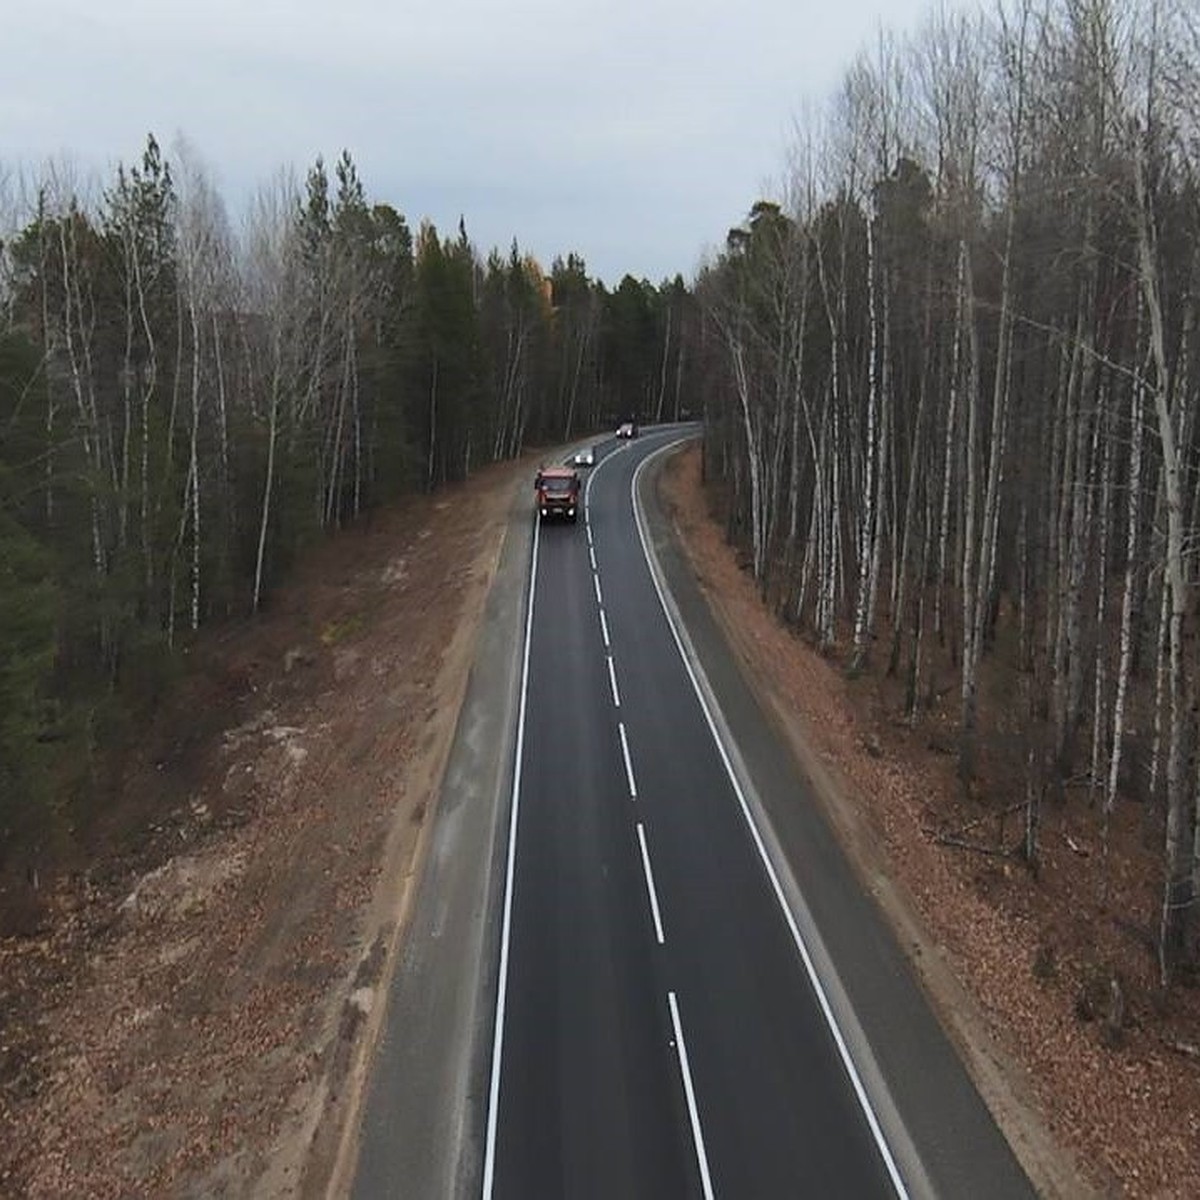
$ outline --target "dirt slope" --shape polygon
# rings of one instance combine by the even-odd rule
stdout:
[[[413,872],[470,665],[475,634],[510,513],[533,469],[529,462],[498,467],[432,499],[417,499],[339,537],[316,553],[259,622],[203,640],[195,649],[196,672],[153,729],[126,775],[123,807],[91,848],[94,867],[58,882],[36,935],[0,941],[0,1195],[30,1197],[295,1194],[311,1139],[351,1074],[386,951],[405,914]],[[303,1191],[321,1191],[311,1174]]]

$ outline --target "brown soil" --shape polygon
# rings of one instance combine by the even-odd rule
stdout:
[[[125,771],[121,807],[88,847],[91,868],[0,897],[0,909],[21,915],[21,933],[0,938],[0,1195],[43,1197],[317,1195],[326,1187],[342,1128],[358,1100],[381,983],[394,960],[473,651],[475,636],[513,503],[532,469],[528,462],[489,469],[462,487],[400,506],[322,547],[258,621],[200,639],[189,679],[158,715]],[[1151,1009],[1152,968],[1130,932],[1097,919],[1088,899],[1098,865],[1094,830],[1069,804],[1047,818],[1047,862],[1036,887],[1018,865],[937,846],[926,831],[963,822],[948,761],[889,718],[895,702],[865,678],[853,683],[769,617],[709,518],[693,454],[671,469],[668,494],[706,590],[870,883],[895,918],[941,1009],[1025,1159],[1047,1192],[1082,1194],[1082,1175],[1038,1123],[1038,1111],[1104,1190],[1132,1195],[1200,1195],[1200,1061],[1171,1046],[1199,1042],[1196,996],[1175,994]],[[1145,873],[1137,814],[1123,812],[1113,847],[1109,912],[1144,912],[1136,883]],[[1086,994],[1101,1006],[1108,973],[1119,967],[1129,1004],[1119,1048],[1104,1045],[1101,1021],[1079,1022],[1076,1003]]]
[[[316,551],[258,621],[201,639],[191,653],[196,667],[126,765],[120,808],[92,837],[90,870],[42,884],[34,930],[0,939],[0,1195],[101,1197],[319,1194],[337,1148],[327,1136],[356,1100],[375,993],[402,926],[419,853],[468,674],[475,637],[518,485],[533,469],[525,462],[481,472],[472,482],[382,513]],[[11,887],[0,903],[30,913],[30,895],[15,899]]]
[[[999,817],[1023,775],[1004,729],[981,751],[978,786],[965,798],[955,772],[953,702],[909,728],[899,685],[869,671],[854,679],[773,617],[710,514],[696,447],[670,461],[661,490],[705,592],[758,694],[791,744],[865,883],[888,914],[984,1095],[1042,1195],[1200,1196],[1200,991],[1179,986],[1166,996],[1159,990],[1152,937],[1161,844],[1141,805],[1118,803],[1104,860],[1099,816],[1084,794],[1044,805],[1037,880],[1015,857],[948,845],[948,840],[1004,851],[1020,838],[1020,814]],[[1006,702],[1007,680],[991,679],[984,702],[997,714]],[[1107,1021],[1114,978],[1125,1002],[1119,1023]],[[953,694],[954,671],[942,663],[945,690]]]

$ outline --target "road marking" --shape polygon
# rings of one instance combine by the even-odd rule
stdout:
[[[598,573],[593,572],[593,580],[595,593],[598,606],[602,607],[603,603],[600,582]]]
[[[590,543],[589,545],[589,557],[591,568],[593,572],[598,571],[594,548]]]
[[[648,463],[679,444],[675,442],[662,447],[642,460],[633,474],[630,493],[636,524],[650,576],[678,652],[685,668],[740,808],[796,947],[859,1104],[898,1197],[907,1200],[908,1192],[825,991],[812,958],[786,896],[718,729],[716,722],[665,596],[656,571],[650,566],[651,556],[649,541],[637,495],[639,478]]]
[[[637,800],[637,790],[633,770],[631,758],[623,722],[618,722],[618,728],[624,759],[630,795],[632,799]]]
[[[595,474],[594,470],[588,474],[587,482],[584,488],[584,504],[585,522],[588,544],[592,546],[592,532],[590,522],[590,491]],[[598,465],[602,465],[603,461],[602,459]]]
[[[620,708],[620,698],[618,689],[614,663],[612,656],[608,654],[607,659],[608,669],[613,699],[614,707]]]
[[[649,857],[643,824],[638,821],[637,829],[642,861],[649,897],[658,945],[663,945],[665,942],[657,895]]]
[[[700,1172],[703,1191],[706,1200],[713,1200],[713,1191],[704,1142],[690,1069],[686,1046],[675,993],[668,992],[668,998],[673,1028],[692,1131],[698,1166]]]
[[[610,638],[604,609],[600,607],[599,614],[602,631],[603,642],[606,650],[610,648]]]
[[[512,787],[501,933],[500,958],[489,1091],[482,1192],[483,1200],[490,1200],[494,1183],[497,1124],[510,947],[512,903],[528,683],[538,557],[540,522],[535,520],[519,700],[514,770]]]

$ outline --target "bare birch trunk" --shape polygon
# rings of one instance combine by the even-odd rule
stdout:
[[[59,221],[61,261],[64,297],[63,332],[72,383],[81,422],[81,437],[86,458],[98,478],[103,469],[102,453],[98,441],[98,421],[90,382],[85,376],[85,366],[76,350],[75,323],[78,315],[81,337],[86,338],[87,333],[82,320],[82,309],[75,272],[71,269],[75,258],[74,236],[68,237],[68,225],[73,226],[74,212],[69,213]],[[106,568],[106,554],[101,528],[101,511],[100,502],[94,484],[89,490],[93,567],[97,577],[103,578]],[[102,627],[101,639],[107,641],[107,631]]]
[[[932,337],[932,312],[933,270],[931,257],[927,265],[925,283],[925,309],[923,327],[923,346],[919,379],[917,407],[909,449],[908,474],[901,527],[896,533],[900,543],[896,574],[896,592],[893,607],[893,633],[887,673],[892,678],[899,672],[903,634],[906,623],[909,582],[909,566],[919,484],[925,483],[921,470],[925,420],[929,388],[930,352]],[[928,530],[922,545],[922,562],[916,585],[919,604],[923,604],[926,572],[928,568]],[[910,718],[914,711],[911,698],[909,704]]]
[[[962,636],[959,774],[967,782],[974,777],[974,765],[977,679],[974,646],[975,624],[973,619],[976,522],[976,465],[979,413],[979,349],[974,307],[973,273],[969,250],[964,239],[962,243],[965,323],[968,349],[967,360],[965,460],[965,484],[962,525],[961,584],[963,629]]]
[[[826,576],[825,621],[821,639],[823,647],[832,647],[836,640],[837,605],[840,592],[841,554],[841,425],[839,409],[835,406],[833,412],[831,463],[831,478],[829,492],[829,553]]]
[[[1107,619],[1110,517],[1112,494],[1112,439],[1105,421],[1107,384],[1102,382],[1100,411],[1096,424],[1096,437],[1101,443],[1101,474],[1099,508],[1096,623],[1097,643],[1093,686],[1092,753],[1089,775],[1089,795],[1093,804],[1100,780],[1105,724],[1104,718],[1107,684],[1107,651],[1105,633]]]
[[[228,486],[230,473],[229,469],[228,414],[224,358],[222,350],[222,341],[218,315],[215,309],[210,315],[213,345],[216,394],[218,409],[217,413],[219,425],[219,454],[220,478],[224,486]]]
[[[866,256],[868,315],[866,436],[864,450],[864,473],[862,491],[862,506],[857,537],[858,587],[854,621],[852,670],[860,670],[866,655],[868,596],[872,560],[874,552],[874,532],[876,513],[875,476],[878,454],[876,433],[878,401],[877,359],[878,355],[878,320],[876,291],[873,217],[868,216],[866,223]]]
[[[274,485],[281,383],[280,374],[280,352],[279,339],[277,334],[275,351],[276,363],[272,380],[268,427],[268,451],[260,514],[253,592],[252,611],[257,612],[261,603],[266,543],[271,514]]]
[[[189,470],[192,536],[191,575],[191,627],[194,633],[199,627],[201,588],[201,493],[199,455],[198,451],[201,403],[201,360],[200,323],[197,310],[194,279],[190,279],[188,301],[189,314],[192,336],[191,428],[189,451]]]
[[[1120,654],[1112,718],[1111,750],[1104,804],[1104,846],[1107,853],[1109,821],[1115,804],[1121,762],[1125,714],[1133,651],[1133,619],[1141,497],[1144,388],[1143,378],[1139,375],[1131,389],[1131,443],[1126,518],[1126,560],[1120,631]]]
[[[1164,566],[1169,602],[1168,657],[1168,688],[1170,723],[1166,773],[1167,813],[1164,853],[1164,882],[1159,942],[1160,970],[1164,986],[1169,983],[1184,942],[1191,903],[1191,848],[1188,837],[1188,806],[1184,786],[1184,750],[1185,728],[1183,664],[1184,619],[1188,604],[1188,586],[1185,572],[1182,488],[1174,424],[1169,404],[1170,380],[1158,279],[1156,235],[1151,199],[1147,191],[1145,153],[1141,139],[1137,137],[1134,172],[1138,206],[1138,251],[1142,293],[1149,321],[1150,344],[1156,375],[1152,391],[1157,419],[1167,522],[1166,556]]]
[[[934,631],[940,642],[944,640],[943,596],[946,587],[951,506],[951,488],[954,472],[954,453],[958,398],[961,375],[961,353],[964,310],[966,255],[965,243],[960,241],[957,261],[955,314],[944,447],[942,492],[940,514],[938,556],[938,581],[935,596]]]
[[[733,359],[735,383],[747,446],[746,458],[750,476],[751,496],[751,518],[753,573],[756,582],[761,583],[764,575],[765,543],[763,524],[761,457],[759,442],[751,415],[750,385],[745,363],[744,351],[740,341],[732,332],[731,350]]]

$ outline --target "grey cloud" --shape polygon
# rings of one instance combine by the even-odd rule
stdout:
[[[51,0],[8,20],[9,45],[22,46],[0,78],[0,164],[30,163],[67,149],[101,169],[136,157],[150,129],[167,145],[181,131],[209,162],[234,213],[281,163],[302,171],[320,151],[329,159],[350,148],[372,198],[393,203],[415,224],[425,215],[449,232],[462,212],[481,249],[517,240],[541,258],[577,249],[594,272],[614,284],[625,270],[653,279],[692,272],[705,246],[717,242],[757,196],[764,178],[782,169],[791,113],[805,94],[823,95],[835,86],[853,50],[871,36],[881,19],[914,18],[926,4],[905,0],[902,8],[882,0],[836,10],[776,0],[658,0],[527,0],[523,3],[446,0],[399,5],[368,0],[171,3],[113,0],[103,6]]]

